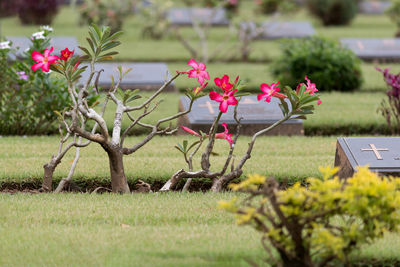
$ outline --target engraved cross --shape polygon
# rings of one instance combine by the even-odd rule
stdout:
[[[361,151],[373,151],[375,155],[378,160],[383,160],[382,156],[380,155],[379,151],[387,151],[390,149],[384,148],[375,148],[377,147],[373,144],[369,144],[369,146],[372,148],[366,149],[361,149]]]

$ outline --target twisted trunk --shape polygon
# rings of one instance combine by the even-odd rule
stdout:
[[[42,187],[41,190],[47,192],[53,191],[52,190],[52,186],[53,176],[55,169],[59,163],[60,161],[55,160],[54,156],[53,158],[50,162],[43,165],[44,170],[44,174]]]

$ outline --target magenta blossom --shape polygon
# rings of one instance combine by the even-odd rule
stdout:
[[[226,123],[222,123],[222,125],[225,129],[224,132],[220,133],[217,133],[215,136],[216,139],[226,139],[229,143],[232,148],[233,141],[232,138],[232,134],[229,134],[227,127],[227,124]]]
[[[202,84],[204,83],[204,80],[208,80],[210,79],[209,74],[206,70],[205,72],[206,66],[204,63],[198,63],[193,59],[191,59],[187,64],[194,68],[193,69],[186,72],[187,73],[189,78],[197,78],[199,83]]]
[[[51,52],[52,54],[53,48],[52,46],[50,49],[45,49],[45,50],[42,56],[42,54],[36,51],[33,51],[32,54],[32,59],[36,61],[37,63],[31,66],[32,70],[35,71],[39,69],[40,67],[45,72],[49,72],[49,65],[55,63],[59,58],[58,56],[54,55],[50,55]]]
[[[282,99],[286,98],[287,96],[277,92],[280,91],[280,88],[276,87],[279,83],[280,82],[274,83],[273,83],[270,85],[264,83],[260,85],[260,90],[264,93],[257,96],[258,101],[260,101],[264,98],[265,98],[265,102],[270,102],[272,97],[276,97]]]
[[[228,91],[232,89],[233,85],[234,84],[229,83],[229,76],[227,75],[225,75],[221,78],[215,78],[214,81],[216,85],[225,91]]]
[[[189,128],[184,126],[181,126],[181,129],[192,135],[194,135],[200,137],[200,134]]]
[[[307,93],[308,91],[310,95],[315,95],[315,91],[316,92],[319,90],[316,87],[315,83],[311,83],[311,82],[307,77],[306,75],[305,78],[306,82],[307,80],[306,91]]]
[[[220,103],[219,110],[224,113],[226,113],[227,110],[229,105],[237,105],[238,103],[237,99],[232,95],[238,90],[234,90],[232,91],[224,92],[223,95],[221,95],[217,92],[213,91],[210,91],[209,98],[210,96],[210,99]]]
[[[320,100],[319,100],[317,101],[317,105],[319,105],[323,102]]]

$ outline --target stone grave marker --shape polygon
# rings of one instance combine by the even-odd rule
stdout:
[[[356,170],[357,166],[362,166],[369,165],[370,170],[382,174],[389,175],[400,176],[400,137],[348,137],[344,138],[338,138],[336,147],[335,166],[341,167],[338,174],[340,178],[347,178],[352,176]]]
[[[219,8],[220,9],[206,8],[171,8],[167,13],[167,18],[173,26],[192,26],[196,22],[201,24],[205,24],[209,23],[213,26],[229,26],[229,20],[226,13],[225,9]]]
[[[367,1],[363,0],[365,1],[360,1],[359,6],[359,10],[361,13],[368,14],[373,14],[378,15],[382,14],[391,6],[391,2],[389,1],[385,1],[373,0]]]
[[[245,30],[250,32],[250,34],[253,38],[266,40],[270,39],[291,38],[302,38],[309,37],[315,34],[315,30],[311,24],[311,23],[303,21],[303,22],[288,21],[284,22],[274,21],[269,21],[261,24],[261,26],[257,26],[254,22],[243,22],[241,25],[241,30]]]
[[[118,66],[122,66],[123,71],[129,68],[133,68],[129,73],[125,75],[120,85],[120,89],[131,89],[152,90],[156,90],[160,88],[170,76],[168,73],[168,66],[164,63],[135,63],[121,62],[119,63],[98,63],[94,66],[96,70],[105,70],[101,74],[99,80],[99,85],[104,89],[110,88],[111,84],[111,75],[113,75],[116,82],[119,78]],[[81,81],[84,82],[88,79],[89,73],[88,68],[82,75]],[[164,91],[171,91],[175,90],[175,86],[172,82]]]
[[[341,41],[342,46],[347,48],[351,50],[360,58],[366,60],[400,60],[400,38],[377,39],[367,38],[342,38]]]
[[[246,135],[251,135],[271,125],[283,117],[282,113],[278,105],[281,102],[275,98],[271,98],[271,103],[267,103],[263,101],[258,101],[256,96],[244,96],[239,104],[238,111],[238,118],[243,117],[241,122],[242,124],[241,134]],[[185,116],[180,117],[178,121],[178,125],[188,127],[196,131],[208,132],[215,118],[219,112],[219,103],[210,100],[208,96],[197,99],[194,103],[191,112]],[[292,119],[275,128],[267,134],[270,135],[304,135],[303,121],[299,119]],[[229,131],[234,134],[236,131],[236,122],[233,118],[234,106],[229,106],[228,110],[221,118],[218,130],[223,132],[223,127],[220,125],[224,122],[227,123]],[[183,111],[188,109],[190,102],[187,97],[180,97],[179,110]],[[180,129],[177,132],[181,134],[187,133]]]
[[[75,55],[81,55],[81,52],[77,45],[79,45],[77,40],[75,37],[65,36],[57,36],[51,38],[50,47],[53,46],[54,50],[53,49],[53,54],[59,55],[61,50],[63,50],[67,48],[72,51],[74,48],[75,50]],[[17,56],[22,56],[25,50],[29,48],[31,44],[31,41],[26,37],[16,37],[12,36],[10,37],[6,37],[6,39],[12,42],[12,47],[17,50]],[[12,58],[13,61],[16,58]]]

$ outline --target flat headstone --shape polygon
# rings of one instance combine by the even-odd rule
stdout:
[[[241,123],[242,125],[241,134],[247,135],[251,135],[271,125],[282,118],[283,116],[278,104],[281,102],[277,99],[272,97],[270,104],[263,101],[258,101],[256,96],[246,96],[239,102],[238,111],[238,118],[243,117]],[[208,132],[215,118],[219,112],[219,103],[210,100],[208,96],[197,99],[194,103],[191,112],[185,116],[181,117],[178,121],[178,125],[188,127],[196,131]],[[269,135],[304,135],[303,121],[299,119],[293,119],[284,123],[267,133]],[[234,110],[234,106],[229,106],[228,111],[222,115],[219,123],[222,124],[223,122],[227,123],[230,132],[235,134],[236,122],[233,117]],[[186,97],[180,97],[179,110],[182,111],[189,109],[190,100]],[[183,130],[179,129],[178,133],[185,134]],[[223,131],[223,127],[219,125],[219,131]]]
[[[345,138],[338,138],[337,143],[335,161],[335,166],[339,166],[340,169],[338,174],[340,178],[347,178],[352,176],[358,166],[362,166],[369,165],[370,170],[381,174],[388,175],[400,176],[400,137],[347,137]]]
[[[229,26],[229,20],[226,13],[225,9],[220,8],[216,9],[210,8],[170,8],[167,13],[167,18],[172,25],[179,26],[191,26],[195,23],[204,24],[210,23],[210,25],[215,26]]]
[[[75,53],[80,56],[80,50],[78,47],[78,42],[76,38],[75,37],[65,36],[58,36],[56,37],[51,37],[50,47],[52,46],[54,49],[53,53],[59,55],[61,51],[67,48],[71,50],[75,49]],[[12,42],[12,48],[17,49],[17,56],[22,56],[25,50],[29,48],[31,44],[31,40],[28,39],[30,38],[24,37],[16,37],[12,36],[10,37],[6,37],[6,39]]]
[[[342,46],[351,50],[360,58],[366,60],[396,60],[400,59],[400,38],[377,39],[367,38],[342,38],[341,41]]]
[[[359,6],[359,10],[361,13],[368,14],[374,14],[378,15],[382,14],[391,6],[391,2],[389,1],[379,1],[375,0],[367,1],[363,0],[365,1],[360,1]]]
[[[164,63],[138,63],[121,62],[117,63],[97,63],[95,66],[95,70],[105,70],[101,74],[99,80],[99,85],[104,89],[110,88],[112,80],[110,76],[113,75],[116,82],[119,78],[119,73],[118,66],[122,66],[122,70],[126,70],[131,67],[133,69],[125,75],[120,85],[120,89],[130,89],[153,90],[157,90],[165,83],[166,79],[170,78],[167,65]],[[81,81],[85,82],[88,78],[89,74],[89,68],[82,75]],[[175,90],[175,86],[172,82],[164,91],[171,91]]]
[[[241,25],[242,30],[249,31],[253,38],[260,39],[269,39],[292,38],[302,38],[309,37],[315,34],[315,30],[311,23],[303,21],[303,22],[288,21],[284,22],[276,21],[270,21],[264,22],[258,27],[254,22],[243,22]]]

